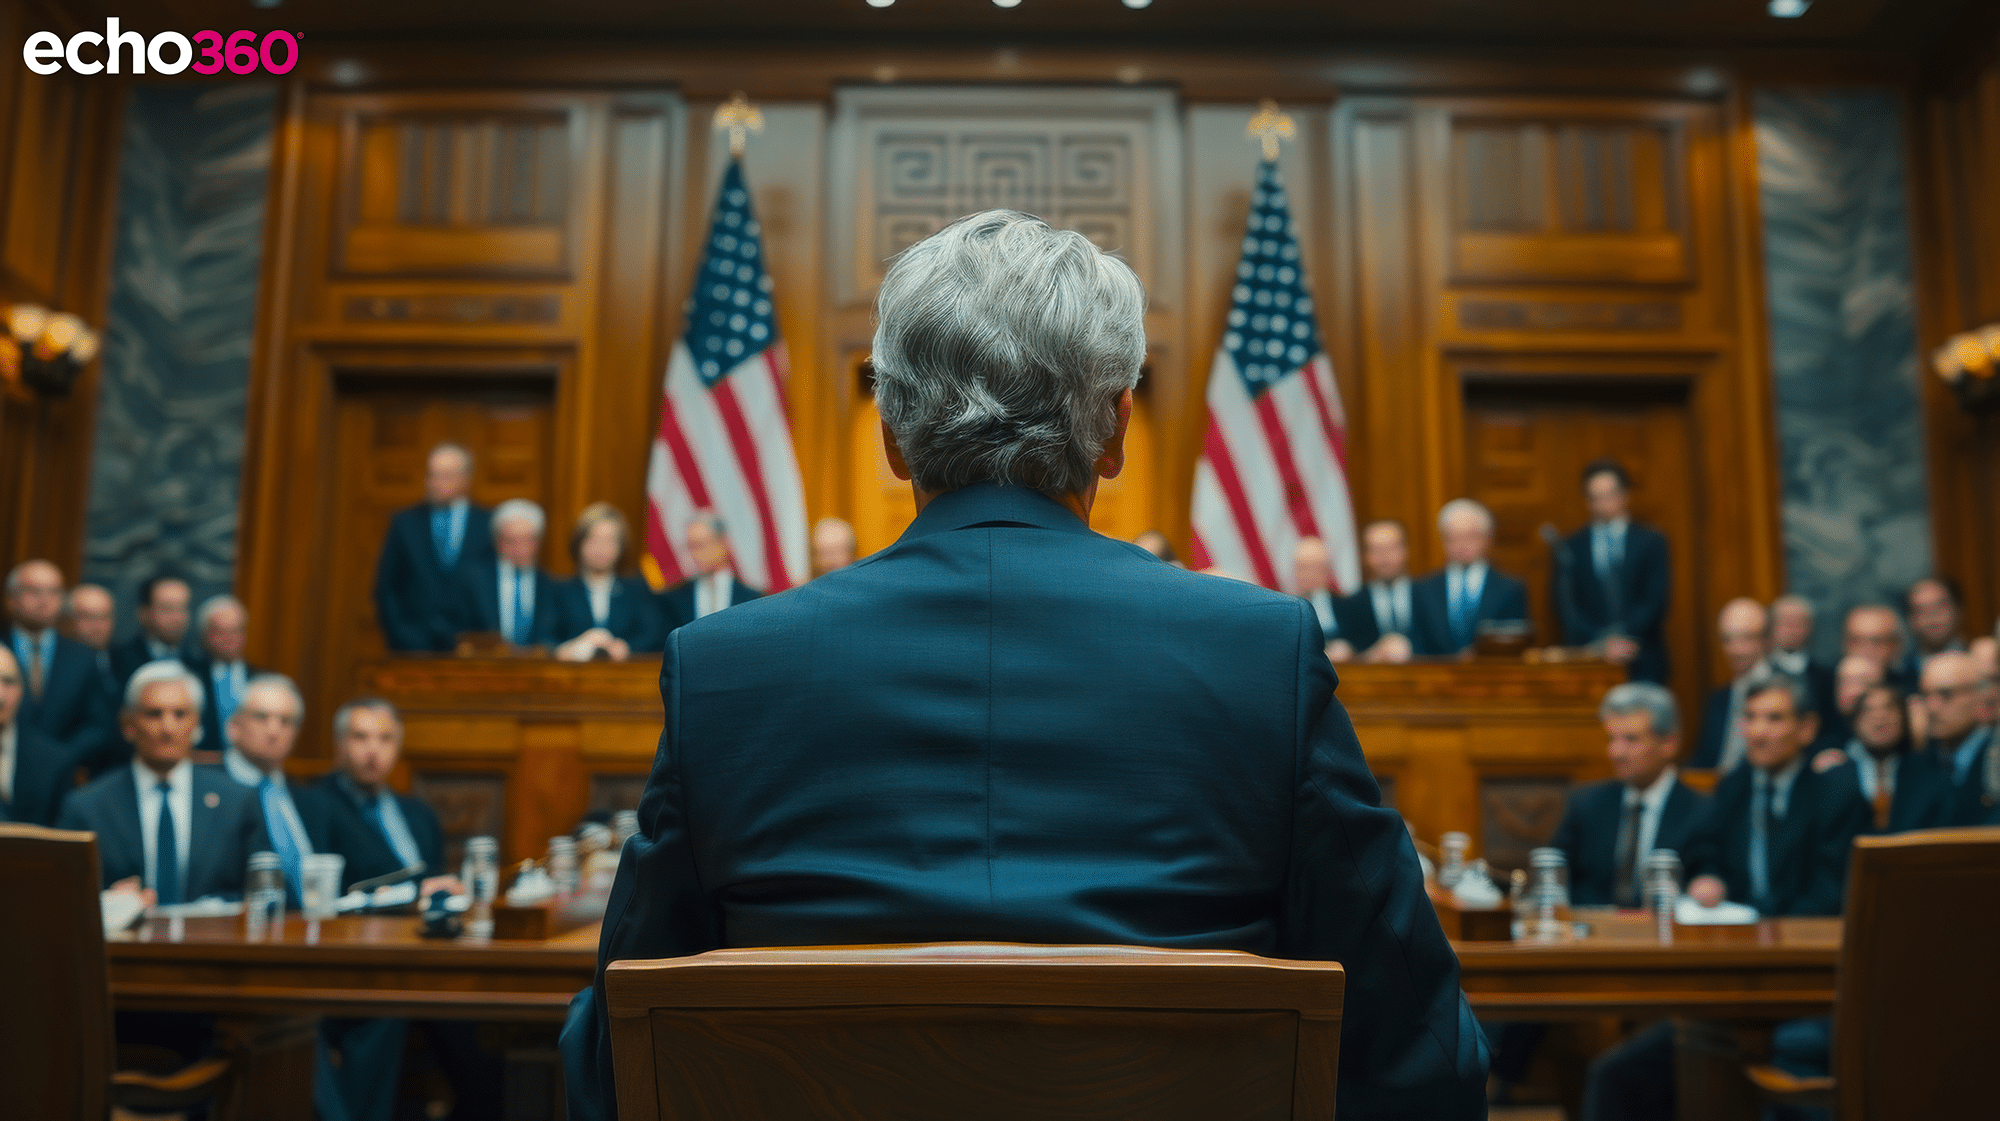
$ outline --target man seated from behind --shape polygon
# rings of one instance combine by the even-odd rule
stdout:
[[[1341,703],[1311,608],[1293,596],[1176,569],[1088,527],[1098,480],[1117,476],[1144,346],[1144,293],[1130,268],[1083,237],[1013,211],[964,217],[898,257],[880,286],[874,381],[889,465],[911,484],[919,513],[900,539],[862,563],[673,632],[662,665],[664,725],[656,763],[605,914],[597,984],[575,1000],[561,1040],[571,1121],[615,1116],[603,968],[615,960],[677,956],[723,947],[981,940],[1219,948],[1343,963],[1347,979],[1337,1107],[1343,1117],[1481,1118],[1487,1057],[1402,820],[1381,799]],[[811,636],[774,658],[771,636]]]
[[[222,749],[226,743],[224,732],[241,700],[250,680],[262,672],[244,660],[248,621],[246,607],[233,596],[224,594],[206,599],[195,614],[195,632],[200,651],[185,664],[202,680],[209,701],[204,709],[204,741],[212,749]]]
[[[1372,663],[1400,664],[1408,661],[1413,653],[1411,637],[1414,627],[1411,580],[1408,571],[1408,541],[1403,524],[1393,520],[1378,520],[1365,525],[1361,532],[1362,560],[1367,579],[1363,587],[1341,601],[1336,609],[1347,655]]]
[[[515,647],[554,646],[559,640],[557,583],[538,567],[547,516],[538,504],[519,498],[507,500],[494,509],[491,517],[492,553],[468,558],[460,566],[457,585],[458,605],[456,614],[458,630],[497,634]]]
[[[67,749],[18,717],[26,685],[12,649],[0,644],[0,821],[47,826],[54,825],[63,795],[72,785],[75,765]]]
[[[1446,567],[1415,583],[1412,591],[1414,653],[1427,656],[1457,656],[1471,649],[1484,622],[1525,623],[1528,605],[1524,583],[1491,567],[1488,560],[1495,527],[1493,516],[1483,504],[1465,497],[1447,502],[1438,515],[1438,527],[1447,560]]]
[[[225,729],[224,767],[233,778],[256,793],[272,849],[281,859],[291,907],[300,906],[303,858],[328,846],[325,803],[304,785],[289,778],[284,769],[300,729],[304,706],[303,698],[290,678],[277,674],[262,674],[249,679]]]
[[[1742,711],[1749,687],[1772,672],[1765,658],[1768,648],[1767,611],[1758,601],[1741,596],[1726,603],[1717,617],[1718,638],[1731,678],[1730,683],[1711,692],[1704,701],[1701,734],[1689,763],[1693,768],[1729,771],[1742,761],[1744,749]]]
[[[108,772],[67,797],[57,828],[96,832],[102,887],[138,875],[163,906],[210,898],[240,898],[249,854],[270,849],[257,799],[219,767],[194,765],[189,757],[201,733],[202,683],[178,661],[158,661],[140,667],[127,684],[120,726],[136,753],[131,765]]]

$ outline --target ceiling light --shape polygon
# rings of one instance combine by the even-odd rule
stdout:
[[[879,8],[885,8],[891,6],[896,0],[866,0],[867,4],[872,7]]]
[[[1151,0],[1122,0],[1123,5],[1131,9],[1142,9],[1150,5]]]
[[[1805,14],[1811,5],[1811,0],[1768,0],[1767,11],[1772,17],[1786,19],[1797,18]]]
[[[994,5],[1004,8],[1011,8],[1017,6],[1022,0],[993,0]]]

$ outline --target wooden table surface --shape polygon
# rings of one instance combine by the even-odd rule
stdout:
[[[414,916],[342,918],[319,924],[316,933],[295,915],[287,920],[281,940],[245,942],[240,918],[151,920],[136,932],[109,943],[113,996],[119,1008],[176,1009],[259,1015],[371,1015],[488,1020],[561,1020],[570,996],[591,981],[599,932],[591,925],[543,942],[432,942],[417,937]],[[1458,943],[1463,985],[1476,1011],[1485,1016],[1557,1019],[1688,1014],[1728,1020],[1763,1020],[1826,1013],[1832,1006],[1841,925],[1837,919],[1779,919],[1729,931],[1683,931],[1674,945],[1660,945],[1650,918],[1634,913],[1578,913],[1589,936],[1566,944]]]

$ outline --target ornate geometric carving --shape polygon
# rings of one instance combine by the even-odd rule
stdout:
[[[467,837],[484,835],[498,837],[503,834],[506,778],[504,774],[497,772],[419,771],[413,777],[411,793],[431,806],[437,812],[445,839],[445,872],[455,874],[462,861],[464,841]]]
[[[1625,302],[1591,301],[1468,300],[1461,300],[1458,305],[1460,327],[1467,330],[1679,330],[1682,320],[1680,303],[1671,301]]]
[[[352,296],[345,303],[345,318],[351,322],[473,323],[554,323],[560,320],[561,301],[559,296],[490,296],[465,294],[461,295],[395,296]]]
[[[1502,871],[1527,867],[1529,849],[1546,844],[1560,822],[1570,785],[1567,776],[1545,777],[1486,777],[1480,782],[1482,852],[1491,867]]]

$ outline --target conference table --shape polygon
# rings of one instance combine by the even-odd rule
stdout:
[[[280,936],[249,942],[237,918],[153,919],[108,943],[113,1000],[117,1008],[210,1012],[222,1023],[242,1025],[235,1038],[251,1039],[250,1026],[329,1016],[378,1016],[553,1024],[561,1021],[572,994],[589,983],[596,965],[597,926],[584,926],[542,941],[423,940],[413,915],[338,918],[314,924],[289,916]],[[1636,913],[1578,912],[1581,936],[1562,943],[1457,942],[1463,986],[1481,1017],[1548,1020],[1696,1016],[1708,1019],[1761,1022],[1828,1013],[1833,1003],[1840,932],[1838,919],[1786,918],[1735,928],[1676,928],[1672,944],[1661,945],[1650,917]],[[259,1090],[260,1117],[310,1116],[309,1081],[291,1077]],[[249,1064],[275,1070],[297,1070],[293,1062]]]

